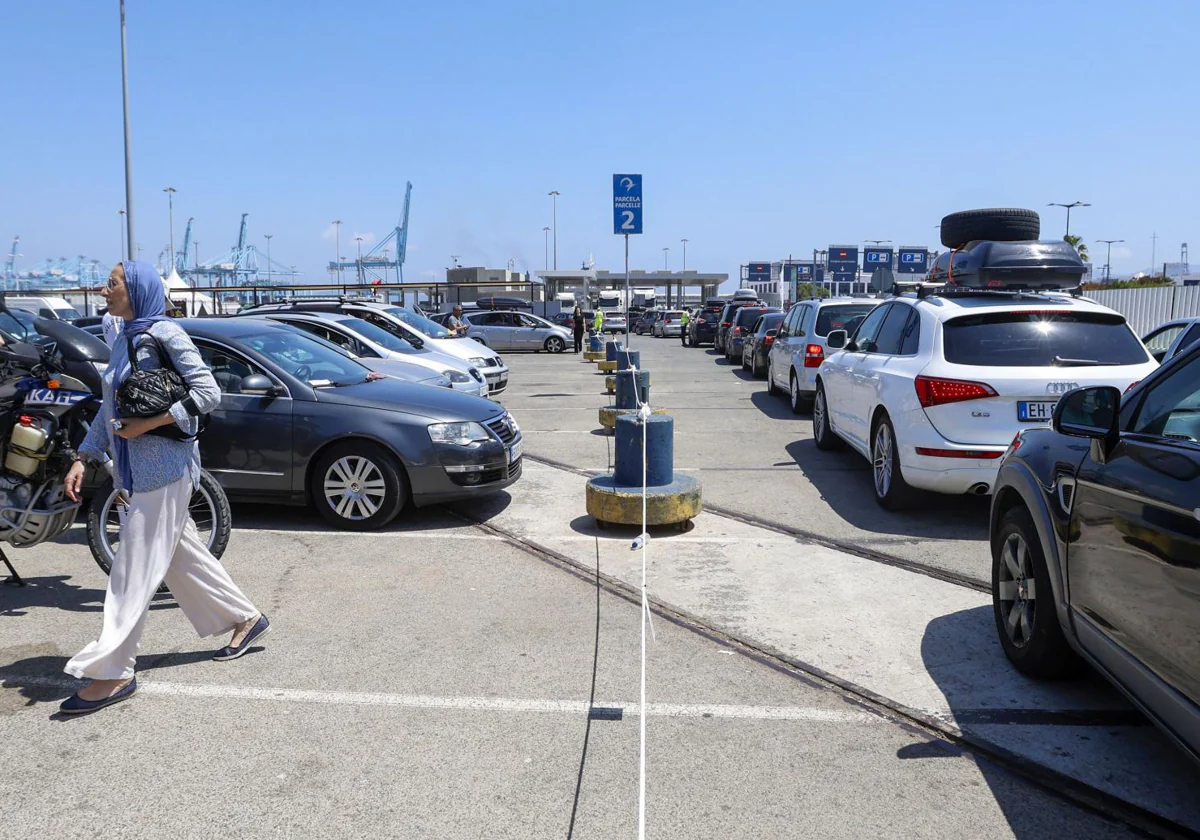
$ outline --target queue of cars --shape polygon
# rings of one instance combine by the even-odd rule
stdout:
[[[811,411],[814,443],[820,450],[852,449],[870,462],[874,498],[884,509],[911,507],[926,492],[989,495],[993,610],[1000,645],[1013,665],[1031,676],[1057,678],[1073,674],[1086,661],[1115,685],[1194,758],[1200,758],[1200,397],[1200,318],[1169,322],[1138,339],[1122,315],[1083,297],[1078,287],[1085,268],[1073,248],[1060,241],[1039,241],[1037,213],[1004,208],[951,214],[942,221],[943,252],[923,283],[899,287],[885,270],[871,281],[877,297],[803,300],[779,314],[748,298],[725,302],[714,322],[717,351],[733,358],[744,319],[758,318],[741,337],[742,367],[765,374],[771,394],[788,393],[795,413]]]

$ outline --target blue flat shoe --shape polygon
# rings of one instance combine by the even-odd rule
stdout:
[[[59,709],[60,713],[71,715],[91,713],[129,698],[137,691],[137,681],[135,677],[125,686],[115,693],[104,699],[93,701],[83,699],[76,694],[61,703]]]
[[[249,651],[252,644],[259,640],[269,632],[270,624],[264,613],[238,646],[226,646],[213,655],[213,661],[229,661],[240,657]]]

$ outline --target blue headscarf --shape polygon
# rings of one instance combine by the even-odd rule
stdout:
[[[121,332],[112,349],[110,364],[114,369],[113,386],[114,393],[131,373],[132,369],[126,342],[120,338],[127,336],[132,340],[152,327],[156,322],[167,321],[165,287],[159,274],[153,265],[142,261],[123,261],[126,289],[133,312],[133,318],[125,320]],[[114,434],[113,439],[117,465],[121,475],[123,489],[132,490],[133,480],[128,441]]]

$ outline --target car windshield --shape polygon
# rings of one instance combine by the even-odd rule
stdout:
[[[818,336],[826,336],[831,330],[846,329],[847,324],[855,318],[867,315],[877,304],[845,304],[820,307],[816,322],[815,331]]]
[[[352,358],[359,358],[350,351],[331,342],[321,337],[308,332],[292,324],[280,322],[276,322],[280,328],[300,335],[340,354]]]
[[[453,333],[434,321],[402,307],[387,307],[385,311],[419,332],[436,339],[453,337]]]
[[[338,323],[343,327],[390,351],[402,353],[416,353],[416,349],[407,341],[382,328],[363,320],[355,318],[348,318]]]
[[[967,365],[1010,367],[1032,367],[1102,365],[1135,365],[1149,361],[1146,349],[1128,327],[1123,317],[1115,314],[1050,311],[1015,311],[981,314],[952,319],[944,324],[944,357],[949,362]]]
[[[288,330],[276,329],[269,332],[238,337],[237,342],[266,356],[290,374],[315,386],[340,386],[364,381],[369,373],[368,369],[343,353],[331,349],[310,336]]]
[[[78,311],[72,307],[65,308],[54,308],[53,311],[60,320],[73,321],[82,317]]]

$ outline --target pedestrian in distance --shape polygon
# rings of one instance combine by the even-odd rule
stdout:
[[[572,320],[574,344],[574,353],[580,353],[582,349],[584,330],[584,322],[582,309],[577,303],[572,314]]]
[[[604,321],[604,316],[602,310],[597,310],[595,314],[593,328],[594,332],[599,335],[603,333]]]
[[[463,307],[457,304],[453,307],[451,315],[447,323],[448,328],[457,335],[465,335],[468,330],[468,326],[463,319]]]
[[[123,319],[103,381],[101,409],[66,477],[65,490],[71,501],[78,501],[87,463],[99,463],[111,457],[121,519],[120,540],[108,581],[100,636],[67,662],[66,673],[91,682],[59,706],[64,714],[90,713],[130,697],[137,691],[136,658],[150,602],[164,581],[199,636],[206,637],[233,633],[230,643],[212,656],[219,661],[238,659],[269,631],[269,621],[239,589],[199,535],[189,512],[189,502],[200,480],[201,467],[196,437],[200,429],[200,416],[217,408],[221,397],[217,383],[187,333],[166,315],[164,284],[152,264],[128,260],[115,266],[102,293],[113,318]],[[116,394],[135,369],[142,371],[174,368],[188,392],[165,413],[152,417],[116,417]]]
[[[685,308],[682,310],[681,317],[681,345],[687,347],[688,331],[688,326],[690,322],[690,315],[689,310]]]

